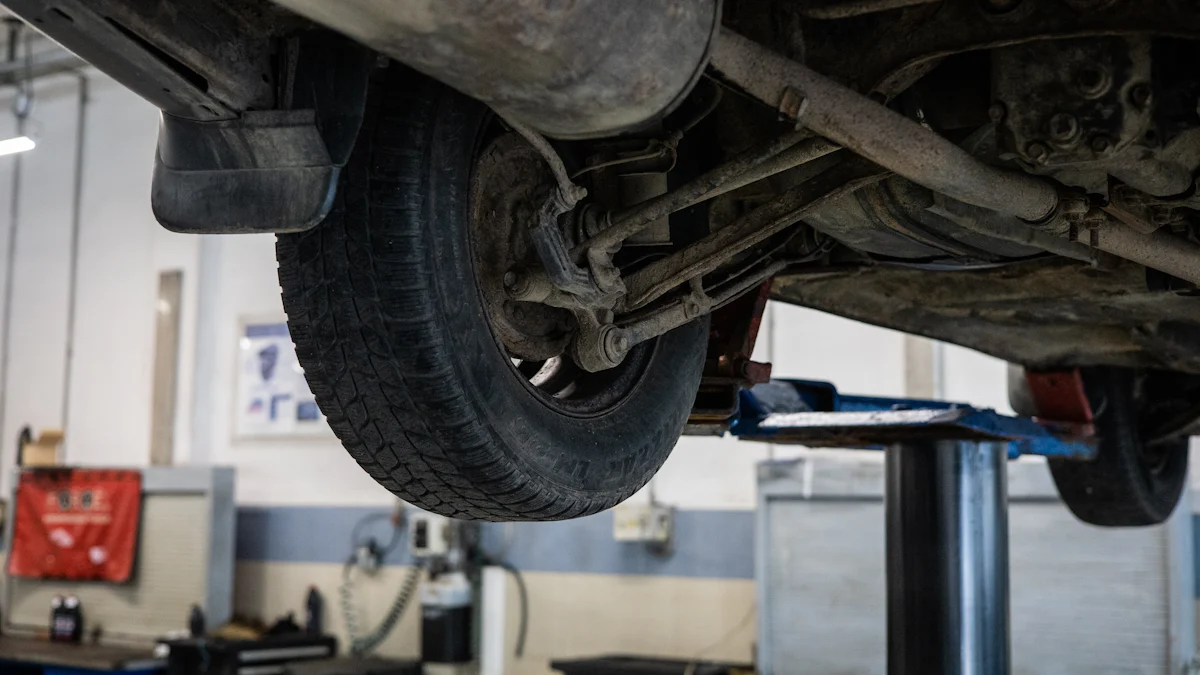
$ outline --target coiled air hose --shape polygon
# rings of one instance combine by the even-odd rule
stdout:
[[[352,574],[354,568],[353,559],[344,566],[342,583],[339,587],[339,597],[347,634],[350,640],[349,652],[353,656],[359,657],[367,655],[379,646],[390,633],[403,615],[411,601],[425,565],[417,560],[409,569],[402,585],[386,615],[375,629],[366,635],[361,635],[358,612],[355,601]]]

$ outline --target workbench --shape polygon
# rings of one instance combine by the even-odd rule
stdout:
[[[166,661],[155,658],[150,648],[135,648],[87,644],[73,645],[17,636],[0,636],[0,672],[13,675],[90,675],[94,674],[147,675],[161,673]]]

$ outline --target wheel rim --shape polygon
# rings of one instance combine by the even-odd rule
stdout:
[[[595,373],[584,372],[567,354],[575,323],[569,311],[540,304],[513,301],[504,290],[504,275],[514,268],[531,268],[537,264],[536,252],[529,242],[527,229],[539,204],[554,186],[553,178],[540,155],[517,135],[492,127],[476,156],[471,178],[468,237],[476,284],[491,333],[514,374],[539,401],[558,413],[576,417],[592,417],[606,414],[632,395],[652,359],[655,340],[634,347],[618,367]]]

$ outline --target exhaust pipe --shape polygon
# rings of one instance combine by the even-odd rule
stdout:
[[[725,29],[714,46],[713,65],[717,71],[756,98],[773,105],[805,127],[905,178],[965,203],[1019,217],[1032,223],[1053,215],[1059,198],[1054,188],[1040,179],[986,165],[940,135],[868,98],[841,85],[746,38]]]
[[[762,102],[774,105],[801,125],[886,168],[951,200],[940,199],[940,210],[953,209],[952,219],[968,230],[1009,241],[1035,246],[1054,254],[1093,263],[1095,256],[1083,244],[1056,238],[1049,230],[1061,223],[1065,234],[1067,222],[1058,208],[1059,196],[1054,186],[1037,178],[987,165],[929,129],[746,38],[725,30],[716,41],[711,62],[715,70]],[[1146,235],[1102,215],[1088,236],[1091,247],[1200,285],[1200,245],[1162,232]],[[988,212],[1018,217],[1025,223],[990,216]],[[972,214],[966,205],[981,207],[984,211]]]
[[[551,1],[547,0],[275,0],[279,4],[334,29],[490,105],[494,110],[552,137],[569,139],[608,136],[639,128],[670,113],[690,91],[707,64],[709,49],[720,26],[720,0],[656,0],[649,2],[598,0]]]

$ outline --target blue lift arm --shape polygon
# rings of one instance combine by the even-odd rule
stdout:
[[[965,404],[926,400],[842,395],[832,383],[801,380],[773,380],[740,392],[739,409],[730,425],[730,432],[738,439],[783,444],[801,444],[812,447],[868,448],[879,449],[888,444],[920,440],[946,440],[1008,442],[1010,459],[1023,454],[1084,460],[1094,458],[1096,453],[1094,439],[1075,437],[1069,427],[1060,427],[1028,418],[1003,415],[989,409],[978,409]]]

